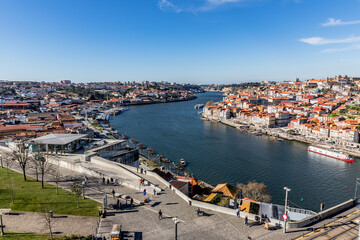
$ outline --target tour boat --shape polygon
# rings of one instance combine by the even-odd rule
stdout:
[[[353,162],[353,158],[349,158],[351,157],[347,154],[340,151],[339,151],[332,149],[327,149],[319,147],[311,146],[309,146],[308,151],[323,155],[341,160],[349,162]]]

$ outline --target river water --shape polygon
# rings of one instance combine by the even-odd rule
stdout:
[[[221,183],[229,183],[235,185],[240,182],[245,183],[252,180],[265,183],[272,197],[272,203],[284,204],[285,192],[282,187],[288,187],[292,189],[289,194],[290,206],[319,211],[320,203],[325,203],[325,209],[349,199],[354,196],[356,177],[360,177],[360,168],[359,159],[355,159],[353,164],[312,153],[307,152],[307,144],[291,141],[275,142],[264,136],[255,136],[220,123],[201,121],[198,109],[194,109],[194,104],[205,103],[210,100],[218,101],[223,98],[217,93],[201,93],[196,100],[192,101],[160,104],[132,106],[126,111],[110,119],[110,124],[121,133],[150,147],[159,154],[165,156],[171,160],[178,163],[180,158],[184,158],[188,165],[187,169],[197,178],[214,185]]]

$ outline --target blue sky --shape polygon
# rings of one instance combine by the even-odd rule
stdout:
[[[64,79],[69,79],[75,82],[108,81],[169,81],[197,83],[233,83],[250,81],[281,80],[317,78],[342,74],[360,77],[360,0],[0,0],[0,79],[17,80],[58,81]]]

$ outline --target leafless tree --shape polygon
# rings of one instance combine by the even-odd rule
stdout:
[[[46,153],[39,152],[34,156],[33,160],[37,162],[37,165],[41,176],[41,180],[42,188],[44,188],[44,178],[45,174],[49,172],[51,168],[51,165],[49,161],[50,157],[51,156],[46,154]]]
[[[22,170],[24,179],[26,182],[26,169],[28,164],[32,158],[24,142],[20,142],[10,155],[11,155],[12,159],[19,165]]]
[[[238,183],[236,187],[242,191],[242,195],[248,198],[252,199],[256,201],[265,202],[270,202],[271,198],[271,197],[268,191],[267,186],[263,183],[259,183],[255,181],[251,181],[247,184]]]
[[[11,154],[4,152],[6,151],[1,151],[0,153],[0,157],[2,157],[2,162],[5,168],[6,168],[7,173],[8,175],[8,172],[9,168],[13,165],[14,161],[11,155]]]
[[[55,219],[50,215],[50,209],[44,203],[42,206],[42,213],[41,211],[40,215],[44,221],[45,227],[49,232],[51,240],[53,239],[53,234],[52,230],[53,224]]]
[[[79,199],[82,193],[82,188],[81,183],[77,182],[74,182],[71,187],[71,191],[76,195],[77,199],[77,206],[79,209]]]
[[[59,171],[56,170],[52,168],[49,172],[50,180],[56,183],[56,193],[58,196],[58,184],[62,179],[63,178]]]
[[[39,171],[40,173],[39,169],[39,165],[38,161],[33,158],[32,158],[30,167],[34,169],[35,171],[36,181],[39,181]]]

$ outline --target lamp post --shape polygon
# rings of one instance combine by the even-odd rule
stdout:
[[[285,215],[287,215],[288,201],[288,192],[292,190],[291,189],[287,187],[284,187],[285,192],[286,190],[285,203]],[[284,228],[283,233],[286,233],[286,227],[287,219],[285,219],[284,224]]]
[[[175,218],[172,218],[175,223],[175,240],[177,240],[177,225],[179,222],[178,218],[177,217],[173,217]]]
[[[1,235],[4,235],[3,225],[2,212],[0,212],[0,217],[1,231]]]
[[[83,199],[85,199],[85,181],[82,181],[82,191]]]

